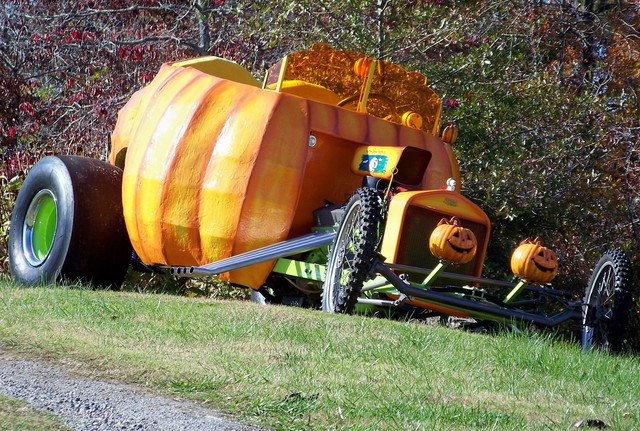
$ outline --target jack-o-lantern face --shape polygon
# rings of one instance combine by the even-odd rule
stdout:
[[[432,254],[436,257],[440,259],[458,264],[466,263],[472,260],[475,255],[477,248],[477,241],[475,236],[471,230],[460,226],[459,220],[453,216],[450,220],[442,219],[432,233],[429,242],[429,247]]]
[[[516,276],[525,280],[537,283],[545,283],[550,282],[557,274],[558,268],[557,255],[551,250],[542,246],[540,241],[537,237],[534,241],[527,239],[521,242],[514,252],[511,259],[511,269]]]

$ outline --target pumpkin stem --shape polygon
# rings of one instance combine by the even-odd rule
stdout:
[[[531,238],[527,238],[520,242],[519,245],[529,244],[541,246],[541,241],[539,237],[536,237],[532,240]]]
[[[443,225],[443,224],[457,226],[461,226],[460,223],[459,219],[456,217],[454,216],[450,218],[452,219],[447,220],[446,218],[442,218],[438,223],[438,226]]]

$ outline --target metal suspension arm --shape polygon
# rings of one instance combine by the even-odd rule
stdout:
[[[515,320],[529,322],[538,325],[551,327],[572,319],[577,320],[581,319],[581,310],[578,306],[561,312],[551,317],[542,316],[514,309],[497,306],[454,296],[447,294],[419,288],[406,283],[388,267],[380,261],[376,260],[373,265],[372,270],[381,275],[401,293],[410,297],[416,298],[442,305],[452,307],[498,318]]]
[[[210,276],[267,261],[301,253],[323,246],[331,244],[336,234],[335,231],[323,231],[309,234],[243,253],[202,266],[192,267],[170,267],[171,274],[188,277],[201,277]]]

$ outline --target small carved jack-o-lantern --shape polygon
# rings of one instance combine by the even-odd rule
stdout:
[[[448,144],[453,145],[456,141],[458,137],[458,127],[453,124],[448,124],[443,131],[442,136],[442,141]]]
[[[513,273],[520,278],[531,282],[540,283],[545,283],[550,282],[557,274],[558,268],[557,255],[551,250],[542,246],[540,240],[537,238],[533,240],[527,239],[521,242],[514,252],[511,259],[511,268]]]
[[[357,76],[364,77],[368,76],[371,65],[373,60],[371,58],[367,57],[362,57],[357,60],[354,65],[354,71]]]
[[[439,259],[452,262],[458,264],[466,263],[472,260],[475,255],[477,248],[477,241],[473,232],[469,229],[462,227],[459,221],[456,217],[452,217],[450,220],[442,219],[432,233],[429,242],[429,247],[432,254]]]
[[[402,124],[409,127],[416,129],[420,129],[423,124],[423,117],[419,113],[412,111],[406,111],[402,116]]]

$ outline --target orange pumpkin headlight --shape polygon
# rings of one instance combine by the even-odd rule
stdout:
[[[549,282],[557,275],[558,267],[557,256],[553,251],[541,245],[541,241],[537,238],[533,240],[527,239],[521,242],[514,252],[511,259],[511,268],[514,274],[520,278],[531,282],[540,283],[545,283]]]
[[[368,76],[370,67],[372,63],[372,59],[368,57],[362,57],[357,60],[354,65],[354,72],[357,76],[364,77]]]
[[[442,135],[442,141],[451,145],[453,145],[456,141],[458,137],[458,128],[454,124],[450,124],[444,128]]]
[[[411,127],[415,129],[421,129],[423,122],[423,117],[419,113],[412,111],[406,111],[402,116],[402,124],[406,126]]]
[[[429,242],[429,247],[432,254],[437,258],[459,264],[467,263],[472,260],[475,255],[477,248],[477,241],[473,232],[469,229],[462,227],[456,217],[452,217],[450,220],[442,219],[432,233]]]

